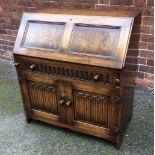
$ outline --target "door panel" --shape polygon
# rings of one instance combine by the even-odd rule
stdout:
[[[114,94],[109,93],[110,90],[102,88],[98,89],[98,87],[92,86],[88,84],[79,84],[72,82],[71,87],[68,87],[67,85],[67,89],[71,89],[70,92],[71,94],[72,92],[72,104],[69,109],[67,106],[67,113],[70,112],[70,115],[67,116],[67,119],[74,120],[74,125],[78,125],[80,123],[87,124],[91,124],[102,127],[114,129],[117,125],[118,119],[118,108],[119,106],[115,99],[115,92],[112,93]]]
[[[58,107],[57,94],[57,90],[56,86],[55,86],[51,84],[40,83],[40,82],[29,81],[27,82],[29,94],[31,102],[31,108],[34,109],[39,110],[50,113],[58,115]]]
[[[59,52],[60,51],[61,43],[62,45],[62,40],[65,28],[65,23],[57,23],[39,22],[34,22],[31,21],[27,23],[26,32],[25,30],[24,36],[22,42],[22,47],[27,48],[41,49],[45,50],[50,50]]]
[[[30,111],[38,111],[50,114],[51,118],[54,117],[54,118],[57,117],[60,122],[66,123],[66,109],[65,105],[61,104],[63,105],[60,104],[61,97],[64,93],[64,86],[63,81],[57,82],[59,81],[55,80],[51,79],[52,78],[47,79],[43,77],[39,77],[34,76],[34,74],[29,75],[25,74],[26,83],[29,97],[30,98],[29,107]]]
[[[72,33],[72,37],[70,42],[69,53],[74,54],[84,55],[96,57],[107,58],[115,58],[115,52],[118,44],[118,40],[120,32],[120,28],[118,27],[104,27],[85,25],[75,25]]]
[[[97,125],[106,127],[108,124],[108,112],[109,100],[109,96],[101,95],[93,93],[81,91],[75,90],[73,92],[74,100],[75,118],[76,121],[80,121],[89,123]]]

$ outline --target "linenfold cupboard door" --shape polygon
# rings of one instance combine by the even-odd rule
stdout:
[[[21,85],[22,89],[26,91],[26,94],[24,91],[23,95],[23,99],[29,100],[29,102],[25,101],[26,103],[26,108],[29,112],[30,118],[33,117],[37,117],[43,113],[48,114],[49,118],[54,121],[66,123],[66,108],[63,103],[62,105],[61,103],[63,99],[64,98],[61,98],[64,93],[64,89],[63,91],[64,86],[63,83],[59,82],[58,82],[55,80],[44,78],[38,77],[34,77],[32,73],[32,77],[31,75],[25,75],[24,80],[20,82],[20,87]]]
[[[87,125],[91,124],[95,127],[96,126],[98,126],[106,128],[113,129],[117,126],[118,116],[118,104],[114,102],[116,101],[114,99],[114,95],[110,93],[110,90],[105,90],[105,89],[98,86],[89,85],[87,84],[73,83],[65,81],[64,80],[65,94],[67,99],[66,102],[66,107],[67,123],[77,126],[81,125],[85,127],[87,127]]]

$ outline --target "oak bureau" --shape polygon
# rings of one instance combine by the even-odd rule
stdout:
[[[32,119],[42,121],[60,127],[67,128],[71,130],[107,139],[117,144],[117,148],[120,147],[122,136],[127,125],[132,116],[134,93],[134,74],[127,74],[124,69],[125,62],[134,19],[138,12],[125,11],[121,12],[115,11],[96,11],[49,9],[47,10],[41,10],[34,12],[24,13],[22,18],[13,53],[14,59],[14,64],[16,68],[23,101],[26,119],[29,124]]]

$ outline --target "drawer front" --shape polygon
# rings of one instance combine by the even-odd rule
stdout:
[[[77,64],[64,62],[56,61],[50,61],[42,59],[38,59],[34,58],[19,56],[15,56],[16,61],[21,64],[21,70],[24,71],[28,71],[41,74],[45,74],[51,76],[55,76],[69,79],[76,80],[93,83],[102,85],[103,86],[118,87],[119,77],[120,77],[119,72],[118,72],[115,70],[110,70],[103,68]]]

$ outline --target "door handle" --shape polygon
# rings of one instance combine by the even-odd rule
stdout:
[[[65,103],[66,99],[66,94],[62,94],[59,101],[59,104],[62,105]]]
[[[99,73],[98,75],[97,73],[93,78],[94,82],[98,82],[98,81],[100,77]]]
[[[70,100],[69,99],[66,103],[66,107],[67,105],[68,107],[72,104]]]
[[[61,99],[59,102],[60,105],[63,105],[65,101],[64,99]]]
[[[30,70],[33,70],[36,66],[37,65],[33,64],[29,66]]]

